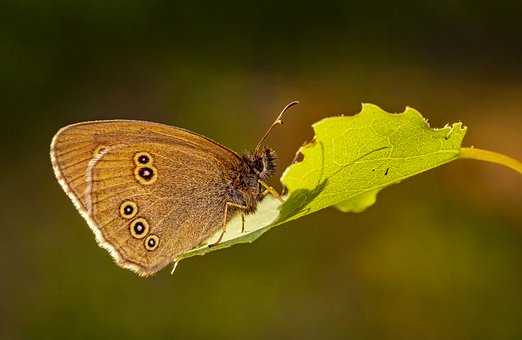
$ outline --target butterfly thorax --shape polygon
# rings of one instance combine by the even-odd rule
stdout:
[[[248,214],[255,212],[258,203],[263,197],[264,188],[259,181],[265,181],[269,179],[275,171],[276,165],[276,154],[272,149],[264,148],[256,152],[245,154],[241,156],[241,160],[237,168],[233,170],[232,179],[228,185],[227,192],[229,201],[246,207],[243,211]]]

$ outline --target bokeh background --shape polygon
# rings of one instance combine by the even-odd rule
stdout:
[[[0,215],[3,239],[0,243],[0,339],[297,339],[522,339],[522,181],[513,171],[480,162],[458,161],[418,176],[381,192],[377,204],[362,214],[343,214],[331,208],[270,231],[252,245],[243,245],[184,261],[173,276],[166,270],[147,280],[115,266],[107,253],[96,245],[93,235],[60,188],[53,175],[48,154],[52,135],[62,126],[76,121],[116,118],[144,119],[185,127],[213,138],[238,151],[250,149],[278,112],[289,100],[298,99],[303,103],[290,112],[285,125],[274,132],[269,143],[279,151],[281,168],[289,163],[298,147],[313,135],[309,124],[329,115],[358,113],[361,102],[371,102],[396,113],[408,105],[419,109],[435,127],[460,120],[470,127],[464,144],[493,149],[522,159],[522,34],[520,1],[341,1],[337,2],[271,1],[71,1],[3,0],[0,6],[0,59],[3,175],[1,179]]]

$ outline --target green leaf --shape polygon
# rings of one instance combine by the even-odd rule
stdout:
[[[367,192],[360,195],[355,199],[349,199],[345,201],[339,203],[334,206],[343,212],[361,212],[376,202],[377,197],[378,189],[371,191]]]
[[[372,104],[364,104],[361,112],[355,116],[326,118],[313,125],[315,135],[314,142],[301,149],[305,161],[290,166],[285,172],[282,179],[290,193],[300,190],[313,191],[322,186],[321,192],[304,204],[302,211],[293,216],[292,219],[333,205],[337,206],[343,211],[361,211],[374,203],[377,192],[385,187],[417,174],[458,158],[461,144],[466,131],[459,122],[441,129],[431,129],[426,120],[415,110],[409,107],[401,114],[390,114]]]
[[[315,135],[313,141],[299,149],[303,156],[303,160],[290,166],[285,170],[281,179],[282,184],[289,189],[283,204],[271,197],[265,198],[259,205],[258,212],[245,220],[246,232],[241,234],[241,220],[238,215],[230,221],[222,242],[213,248],[206,246],[217,239],[219,232],[202,245],[182,255],[178,260],[195,255],[200,255],[239,243],[252,242],[272,227],[301,217],[332,205],[345,212],[360,212],[374,204],[378,192],[384,188],[412,176],[459,158],[460,149],[466,130],[459,122],[440,129],[431,129],[424,118],[415,109],[407,108],[403,113],[391,114],[374,105],[364,104],[361,112],[353,116],[342,116],[323,119],[313,125]]]

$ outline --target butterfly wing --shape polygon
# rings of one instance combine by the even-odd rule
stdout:
[[[224,211],[227,182],[240,160],[234,152],[204,137],[182,129],[150,122],[116,120],[88,122],[70,125],[62,129],[55,135],[51,147],[51,158],[56,176],[63,188],[92,229],[99,244],[110,252],[117,264],[143,275],[153,274],[171,262],[180,254],[196,246],[221,227]]]

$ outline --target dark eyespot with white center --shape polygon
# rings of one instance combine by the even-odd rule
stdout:
[[[154,175],[154,171],[150,168],[148,167],[143,167],[139,169],[138,173],[140,177],[141,177],[145,180],[150,180],[152,179]]]
[[[138,181],[142,184],[147,185],[153,184],[157,179],[157,170],[155,167],[151,166],[138,166],[135,170],[135,176]]]
[[[120,216],[124,218],[129,219],[133,218],[138,212],[138,208],[136,203],[132,201],[124,201],[120,206],[119,213],[120,211]]]
[[[144,243],[145,247],[148,251],[152,251],[156,249],[158,247],[159,243],[159,237],[155,235],[150,235],[145,239]]]
[[[129,226],[131,235],[135,238],[139,239],[144,238],[147,234],[149,230],[149,225],[147,221],[143,218],[137,218],[131,222]]]
[[[135,154],[134,159],[135,164],[139,166],[140,165],[151,165],[153,161],[152,157],[149,153],[145,152],[139,152]]]

